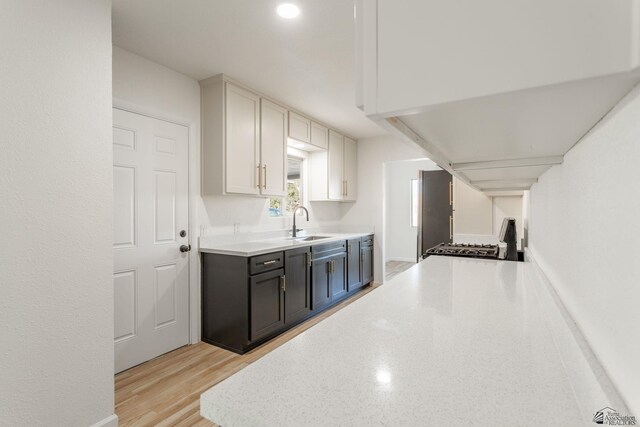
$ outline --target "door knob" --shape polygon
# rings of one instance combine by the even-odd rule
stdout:
[[[189,252],[191,249],[191,245],[181,245],[179,249],[180,249],[180,252]]]

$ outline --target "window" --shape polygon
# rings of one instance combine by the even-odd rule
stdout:
[[[419,179],[412,179],[410,185],[410,198],[411,208],[410,223],[411,227],[418,227],[419,203]]]
[[[291,215],[295,206],[303,204],[303,159],[295,157],[288,157],[287,162],[287,189],[285,198],[270,198],[269,205],[269,216],[274,217],[278,217],[286,215]]]

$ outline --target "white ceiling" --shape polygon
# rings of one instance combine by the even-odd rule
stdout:
[[[356,138],[360,138],[384,134],[384,130],[365,116],[355,105],[355,28],[353,2],[348,0],[288,0],[299,5],[302,11],[301,16],[294,20],[284,20],[275,13],[276,6],[283,1],[275,0],[113,0],[113,44],[199,80],[220,73],[224,73],[309,115]]]

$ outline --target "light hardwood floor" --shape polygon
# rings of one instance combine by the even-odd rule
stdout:
[[[394,277],[398,274],[410,268],[416,264],[415,262],[393,261],[387,261],[385,264],[385,281],[389,281],[390,279]]]
[[[237,372],[299,334],[325,319],[332,314],[373,290],[376,286],[369,286],[362,291],[323,313],[299,325],[244,355],[239,355],[205,343],[186,346],[116,375],[115,386],[116,413],[119,418],[119,426],[144,426],[148,425],[169,426],[209,426],[213,425],[199,415],[199,396],[205,391],[221,381]]]

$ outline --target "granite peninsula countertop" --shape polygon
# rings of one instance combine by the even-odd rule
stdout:
[[[201,415],[222,426],[351,426],[544,425],[589,425],[594,412],[607,405],[625,412],[625,406],[602,369],[534,263],[433,256],[411,268],[287,342],[201,395]]]
[[[326,233],[320,232],[309,235],[328,237],[323,239],[308,241],[301,240],[306,236],[302,236],[298,239],[293,239],[290,237],[275,237],[267,239],[255,240],[248,240],[237,242],[233,242],[225,241],[218,243],[215,237],[202,237],[200,240],[200,252],[248,257],[301,247],[310,246],[338,241],[359,238],[375,234],[371,232],[351,233]]]

